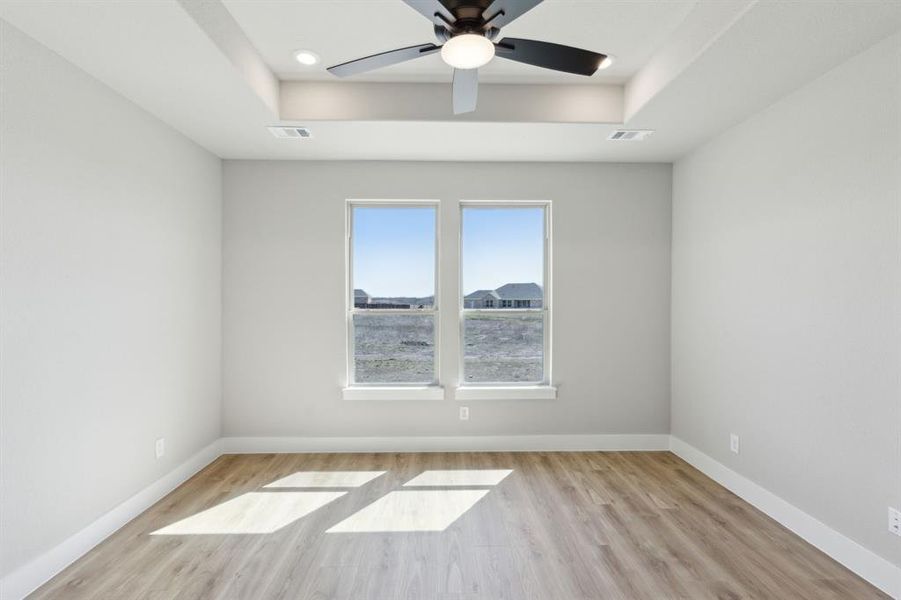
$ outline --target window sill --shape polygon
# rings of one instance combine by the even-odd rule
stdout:
[[[538,386],[465,386],[454,389],[454,400],[466,401],[473,400],[557,400],[557,387],[540,385]]]
[[[386,400],[390,401],[401,400],[444,400],[445,395],[443,386],[434,386],[374,386],[370,387],[360,386],[352,386],[343,388],[343,400]]]

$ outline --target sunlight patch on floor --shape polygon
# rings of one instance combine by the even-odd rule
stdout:
[[[309,514],[346,494],[340,491],[300,491],[296,492],[281,491],[277,492],[249,492],[155,531],[150,535],[202,535],[225,534],[265,534],[272,533]]]
[[[442,532],[487,494],[489,490],[404,490],[391,492],[329,529],[328,533],[399,532]]]
[[[294,473],[264,486],[264,488],[353,488],[361,486],[384,474],[386,471],[303,471]]]
[[[406,486],[493,486],[499,483],[513,471],[509,469],[501,469],[489,470],[427,470],[403,485]]]

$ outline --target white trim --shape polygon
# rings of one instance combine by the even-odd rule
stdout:
[[[561,435],[458,436],[398,437],[223,437],[223,453],[240,454],[248,453],[389,452],[545,451],[666,451],[669,447],[669,436],[665,434],[567,434]]]
[[[384,400],[388,401],[401,400],[444,400],[445,396],[444,388],[436,385],[426,386],[351,386],[343,388],[342,392],[344,400]]]
[[[764,513],[864,579],[894,598],[901,598],[901,568],[874,553],[766,489],[676,437],[672,436],[669,450],[709,477]]]
[[[454,389],[454,399],[459,401],[480,400],[557,400],[557,388],[553,386],[535,385],[531,386],[462,386]]]
[[[434,316],[437,314],[437,310],[433,309],[415,308],[403,309],[405,308],[393,309],[374,309],[356,308],[356,307],[351,310],[354,315],[429,315]]]
[[[537,199],[525,200],[519,199],[495,200],[473,199],[463,199],[460,203],[476,207],[487,208],[514,208],[518,207],[527,208],[542,207],[550,204],[551,200]]]
[[[142,513],[221,455],[221,440],[216,440],[170,472],[109,511],[87,526],[38,557],[15,570],[0,580],[0,599],[5,600],[19,600],[35,590],[130,521]]]
[[[440,199],[401,198],[395,199],[374,199],[348,198],[345,202],[363,206],[385,206],[414,207],[418,206],[435,207],[439,205],[441,201]]]

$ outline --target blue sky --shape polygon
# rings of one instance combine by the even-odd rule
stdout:
[[[543,256],[544,212],[542,208],[464,208],[463,214],[462,259],[463,291],[464,295],[479,289],[495,289],[506,283],[522,283],[533,282],[543,285]]]
[[[435,242],[435,209],[430,207],[354,207],[353,224],[353,275],[355,288],[361,288],[374,297],[429,296],[434,292]]]
[[[430,207],[354,207],[353,264],[354,288],[362,288],[375,297],[430,296],[434,289],[435,209]],[[465,294],[480,289],[494,289],[508,282],[535,282],[543,285],[543,210],[539,208],[468,208],[463,210],[463,286]]]

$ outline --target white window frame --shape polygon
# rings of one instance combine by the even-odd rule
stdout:
[[[546,200],[494,201],[480,200],[460,201],[459,209],[458,274],[459,303],[458,318],[459,343],[458,366],[458,386],[455,392],[455,400],[499,399],[556,399],[556,389],[552,384],[552,230],[552,201]],[[543,295],[541,308],[465,308],[463,281],[463,211],[472,208],[494,208],[505,209],[528,208],[542,208],[544,212]],[[478,313],[503,314],[542,314],[544,319],[543,336],[543,379],[539,382],[466,382],[465,377],[465,315]]]
[[[440,319],[439,304],[441,280],[440,271],[440,208],[438,200],[418,200],[394,199],[390,200],[348,199],[346,203],[346,280],[345,284],[346,344],[346,384],[343,395],[346,400],[361,400],[378,399],[393,400],[422,399],[437,400],[445,398],[440,383]],[[435,214],[434,291],[434,301],[431,309],[374,309],[356,308],[354,301],[353,255],[353,212],[355,207],[395,208],[432,208]],[[392,314],[415,315],[430,315],[434,321],[433,381],[429,382],[415,382],[357,383],[355,379],[354,316],[359,314],[388,315]]]

